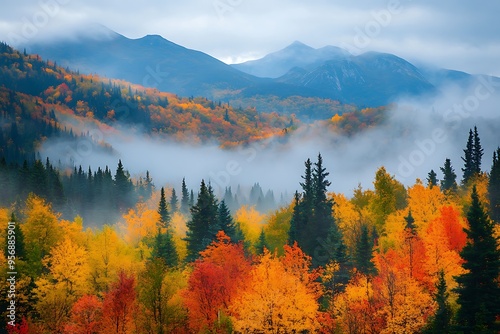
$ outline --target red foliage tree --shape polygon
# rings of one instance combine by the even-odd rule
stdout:
[[[189,279],[187,289],[183,292],[184,303],[189,312],[189,325],[192,330],[196,332],[215,329],[217,319],[220,319],[221,314],[227,315],[230,304],[237,291],[243,288],[250,271],[250,263],[245,257],[242,245],[231,244],[229,239],[223,232],[219,232],[217,236],[217,241],[213,242],[206,250],[201,253],[202,259],[197,261],[194,265],[194,269]]]
[[[95,295],[85,295],[78,300],[72,307],[70,322],[65,327],[65,333],[70,334],[91,334],[98,333],[101,326],[102,314],[102,303]]]
[[[18,323],[14,325],[16,326],[7,325],[7,333],[10,334],[28,334],[29,332],[29,327],[25,317],[23,317],[21,323]]]
[[[118,276],[118,281],[113,284],[109,292],[107,293],[103,302],[103,326],[105,333],[114,333],[119,334],[132,333],[132,329],[133,317],[136,306],[135,278],[126,274],[125,272],[121,271]]]

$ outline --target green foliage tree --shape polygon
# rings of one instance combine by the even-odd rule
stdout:
[[[376,271],[373,261],[372,263],[373,255],[373,241],[370,235],[368,226],[365,224],[361,225],[361,229],[358,241],[356,245],[356,249],[354,261],[355,266],[358,271],[365,275],[372,275],[376,273]]]
[[[493,154],[493,160],[489,177],[488,187],[488,191],[490,204],[490,215],[493,220],[498,224],[500,223],[500,146]]]
[[[230,211],[226,204],[223,199],[218,206],[217,217],[217,230],[214,236],[215,240],[216,233],[223,230],[225,234],[230,237],[231,241],[236,242],[240,241],[237,237],[236,224],[233,219],[231,215]]]
[[[288,244],[293,246],[294,242],[298,241],[299,236],[299,232],[301,228],[302,217],[301,216],[301,196],[297,190],[294,195],[294,204],[292,217],[290,221],[290,228],[288,234]]]
[[[12,213],[9,222],[14,224],[13,234],[9,234],[7,230],[7,239],[5,245],[4,254],[6,258],[10,255],[8,247],[8,240],[15,240],[15,256],[19,259],[24,260],[26,257],[26,251],[24,238],[24,234],[21,229],[20,225],[14,213]],[[13,235],[16,239],[11,239]]]
[[[265,233],[264,228],[262,228],[258,239],[256,244],[255,245],[256,254],[261,255],[263,254],[265,249],[269,249],[268,248],[266,241],[266,237]]]
[[[182,181],[181,192],[181,198],[180,211],[184,214],[185,214],[189,213],[189,209],[190,205],[189,206],[190,199],[188,190],[186,184],[185,179],[184,177]]]
[[[432,188],[437,185],[438,181],[437,180],[437,176],[436,172],[432,169],[428,174],[427,181],[427,185],[428,183],[429,188]]]
[[[158,207],[158,213],[160,216],[159,226],[163,228],[168,228],[170,223],[170,213],[169,213],[166,201],[164,188],[162,186],[160,194],[160,199]]]
[[[451,159],[447,158],[444,163],[444,167],[440,167],[441,170],[443,174],[443,178],[441,181],[441,190],[448,193],[451,192],[456,192],[457,188],[456,177],[457,177],[451,164]]]
[[[178,255],[173,238],[172,234],[168,228],[164,234],[159,228],[154,241],[152,253],[152,258],[158,258],[163,260],[168,267],[175,267],[179,264],[179,259]]]
[[[158,227],[153,246],[152,255],[153,259],[158,258],[162,259],[168,267],[174,267],[178,265],[178,254],[174,243],[170,225],[170,216],[166,201],[164,188],[162,186],[160,194],[160,200],[158,206],[158,213],[160,217],[158,224]]]
[[[295,204],[290,226],[288,242],[292,244],[296,241],[303,251],[311,256],[313,265],[316,266],[324,265],[334,258],[343,244],[343,242],[340,231],[336,225],[332,213],[333,201],[327,197],[327,189],[331,183],[327,179],[329,174],[323,166],[323,159],[319,153],[317,162],[313,165],[309,158],[305,163],[305,173],[302,177],[304,181],[300,183],[303,191],[301,195],[297,192],[295,194]]]
[[[212,235],[213,227],[218,225],[217,217],[218,205],[210,185],[207,187],[203,179],[201,182],[197,203],[190,209],[191,213],[191,218],[187,223],[188,232],[185,239],[187,242],[187,261],[194,261],[198,256],[200,251],[206,248],[214,239]]]
[[[374,185],[375,190],[373,198],[371,200],[371,208],[375,216],[375,223],[379,233],[383,232],[386,218],[389,215],[397,210],[403,209],[406,205],[406,196],[407,196],[405,187],[386,171],[385,167],[380,167],[377,171],[375,176]]]
[[[481,172],[482,157],[484,153],[484,151],[482,147],[480,141],[480,139],[476,125],[474,128],[474,143],[473,156],[474,168],[473,170],[474,174],[480,174]]]
[[[470,130],[466,146],[464,150],[464,155],[462,159],[464,163],[464,167],[462,169],[463,174],[462,183],[465,186],[474,175],[476,169],[474,155],[474,134],[471,128]]]
[[[178,199],[176,194],[175,187],[174,189],[173,187],[170,202],[170,206],[172,214],[173,213],[177,211],[178,211]]]
[[[500,287],[498,281],[500,273],[500,251],[497,239],[494,235],[494,226],[484,210],[477,193],[476,187],[473,186],[471,197],[472,203],[467,213],[467,218],[469,226],[465,231],[468,237],[467,243],[460,254],[464,261],[462,266],[467,272],[455,278],[459,286],[455,290],[458,294],[457,302],[460,306],[457,315],[457,322],[459,329],[465,333],[497,333],[498,329],[495,325],[495,318],[500,315]]]
[[[429,320],[427,327],[424,331],[425,334],[445,334],[453,332],[452,326],[452,322],[453,314],[449,301],[449,294],[447,291],[447,283],[446,283],[444,271],[441,270],[439,273],[439,279],[436,285],[436,291],[434,295],[434,299],[437,305],[437,309],[435,313]]]
[[[124,168],[120,158],[114,178],[115,190],[116,194],[115,194],[119,208],[125,208],[130,206],[131,200],[130,196],[133,189],[133,185],[128,172]]]

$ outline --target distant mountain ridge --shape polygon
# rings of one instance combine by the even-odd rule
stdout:
[[[158,35],[149,35],[136,39],[130,39],[104,27],[89,29],[95,33],[81,35],[71,39],[27,45],[29,51],[40,54],[43,58],[55,60],[59,65],[88,73],[96,73],[103,76],[121,79],[183,96],[204,96],[210,99],[231,102],[256,101],[258,105],[269,105],[268,101],[277,99],[281,101],[296,97],[337,100],[342,104],[348,104],[360,107],[375,107],[389,104],[403,97],[416,97],[436,94],[444,84],[452,83],[462,85],[471,82],[474,77],[467,73],[440,69],[420,69],[403,59],[392,54],[369,52],[355,56],[340,48],[332,46],[315,49],[297,41],[281,50],[271,53],[260,59],[238,64],[228,65],[202,52],[189,49],[169,41]],[[325,118],[331,117],[333,111],[324,114]],[[258,101],[267,101],[262,104]]]
[[[350,55],[347,51],[337,47],[331,46],[327,46],[319,49],[315,49],[298,41],[295,41],[284,49],[267,55],[260,59],[238,64],[231,65],[240,71],[260,77],[278,78],[286,74],[291,68],[309,66],[316,64],[320,64],[326,61],[344,57],[346,54]]]

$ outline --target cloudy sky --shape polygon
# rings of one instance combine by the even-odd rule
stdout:
[[[0,38],[12,44],[19,40],[32,40],[56,36],[73,31],[75,26],[84,27],[87,22],[100,23],[130,38],[138,38],[148,34],[158,34],[178,44],[207,53],[229,63],[258,58],[270,52],[278,50],[297,40],[314,47],[329,45],[340,46],[355,54],[371,50],[393,53],[411,61],[427,63],[442,67],[500,76],[500,19],[500,0],[477,1],[427,0],[372,0],[350,1],[326,0],[189,0],[185,1],[159,0],[132,1],[128,0],[22,0],[18,1],[3,1],[0,5]]]

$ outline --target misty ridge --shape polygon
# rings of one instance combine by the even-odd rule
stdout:
[[[120,124],[113,125],[117,131],[102,133],[91,123],[84,124],[82,132],[88,131],[95,142],[86,138],[72,142],[50,139],[43,143],[40,151],[42,156],[66,165],[77,164],[84,168],[113,167],[120,158],[132,177],[137,178],[149,171],[157,188],[165,186],[179,190],[183,177],[195,190],[201,179],[211,183],[217,197],[222,198],[227,187],[231,187],[234,193],[239,186],[248,193],[255,183],[259,183],[264,190],[272,190],[278,202],[281,194],[286,203],[290,202],[294,191],[299,188],[305,160],[309,157],[313,160],[321,152],[331,182],[330,191],[350,196],[359,183],[365,189],[372,189],[375,171],[382,166],[399,181],[408,186],[418,178],[424,181],[431,168],[438,173],[438,180],[442,177],[439,170],[446,158],[450,158],[457,175],[461,177],[462,158],[469,129],[477,125],[485,154],[483,158],[483,171],[489,170],[492,153],[499,146],[500,117],[497,111],[500,100],[500,85],[487,77],[480,77],[468,87],[448,86],[438,95],[421,98],[401,99],[391,106],[382,124],[349,136],[330,131],[322,121],[302,125],[284,137],[269,139],[234,148],[221,148],[217,142],[180,142],[165,135],[149,134],[140,125]]]

